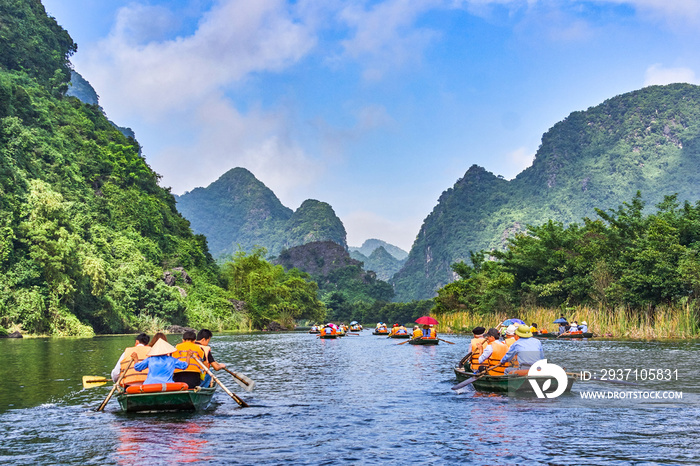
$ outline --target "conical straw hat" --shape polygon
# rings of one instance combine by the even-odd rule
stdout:
[[[175,352],[176,348],[169,343],[163,339],[159,339],[154,345],[148,353],[148,356],[156,356],[169,354]]]

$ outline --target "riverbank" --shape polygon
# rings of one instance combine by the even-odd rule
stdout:
[[[700,339],[700,319],[697,309],[685,304],[682,308],[656,308],[654,313],[624,309],[596,309],[582,306],[569,308],[563,312],[568,321],[587,322],[589,331],[600,337],[640,340],[661,340]],[[439,332],[469,333],[476,326],[493,327],[508,318],[520,318],[528,324],[537,323],[539,329],[546,329],[550,332],[557,332],[557,324],[552,323],[563,313],[560,308],[523,308],[511,313],[498,313],[486,315],[468,312],[458,312],[433,316],[440,322]]]

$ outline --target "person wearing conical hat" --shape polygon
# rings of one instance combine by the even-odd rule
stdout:
[[[177,349],[164,339],[160,339],[154,345],[148,353],[147,358],[135,364],[134,369],[139,372],[148,369],[148,374],[143,384],[153,384],[174,383],[173,376],[175,369],[185,369],[189,366],[189,362],[192,352],[188,353],[185,362],[170,356]],[[136,361],[139,357],[135,351],[130,357]]]
[[[541,342],[537,339],[531,337],[533,336],[528,325],[520,325],[515,332],[515,342],[509,348],[507,352],[499,362],[504,363],[512,361],[516,357],[519,364],[518,370],[527,370],[536,362],[545,358]],[[516,369],[512,367],[508,367],[505,372],[508,373]]]

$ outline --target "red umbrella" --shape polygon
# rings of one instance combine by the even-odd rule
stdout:
[[[416,323],[424,325],[437,325],[438,321],[435,319],[429,316],[422,316],[415,321]]]

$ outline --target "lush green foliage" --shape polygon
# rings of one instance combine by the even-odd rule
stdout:
[[[597,209],[598,219],[585,218],[582,224],[575,223],[565,226],[560,222],[550,221],[539,226],[529,226],[526,233],[520,233],[508,240],[506,251],[492,250],[493,260],[486,260],[484,253],[472,254],[471,266],[462,262],[453,265],[453,269],[461,278],[438,291],[435,312],[449,312],[459,310],[482,312],[502,312],[520,305],[548,307],[586,305],[643,310],[653,317],[656,306],[681,306],[700,297],[700,200],[694,205],[687,201],[681,206],[676,195],[667,196],[654,213],[645,215],[642,198],[639,192],[630,202],[608,211]]]
[[[525,230],[527,224],[540,225],[551,219],[565,225],[596,214],[594,208],[610,209],[630,199],[642,189],[647,207],[660,203],[666,194],[676,192],[680,201],[700,199],[700,87],[687,84],[674,84],[666,86],[652,86],[613,98],[588,110],[573,113],[550,129],[544,136],[532,166],[509,182],[474,165],[451,189],[443,193],[438,204],[425,221],[403,269],[393,278],[398,300],[432,297],[435,291],[455,278],[452,263],[470,260],[470,251],[504,249],[509,237]]]
[[[222,275],[233,298],[246,302],[245,311],[254,328],[261,329],[273,320],[293,329],[295,319],[324,320],[326,311],[325,307],[319,299],[317,283],[307,280],[308,275],[294,268],[286,272],[281,265],[273,265],[263,259],[267,252],[264,248],[259,248],[248,254],[242,250],[236,253],[232,260],[223,265]]]

